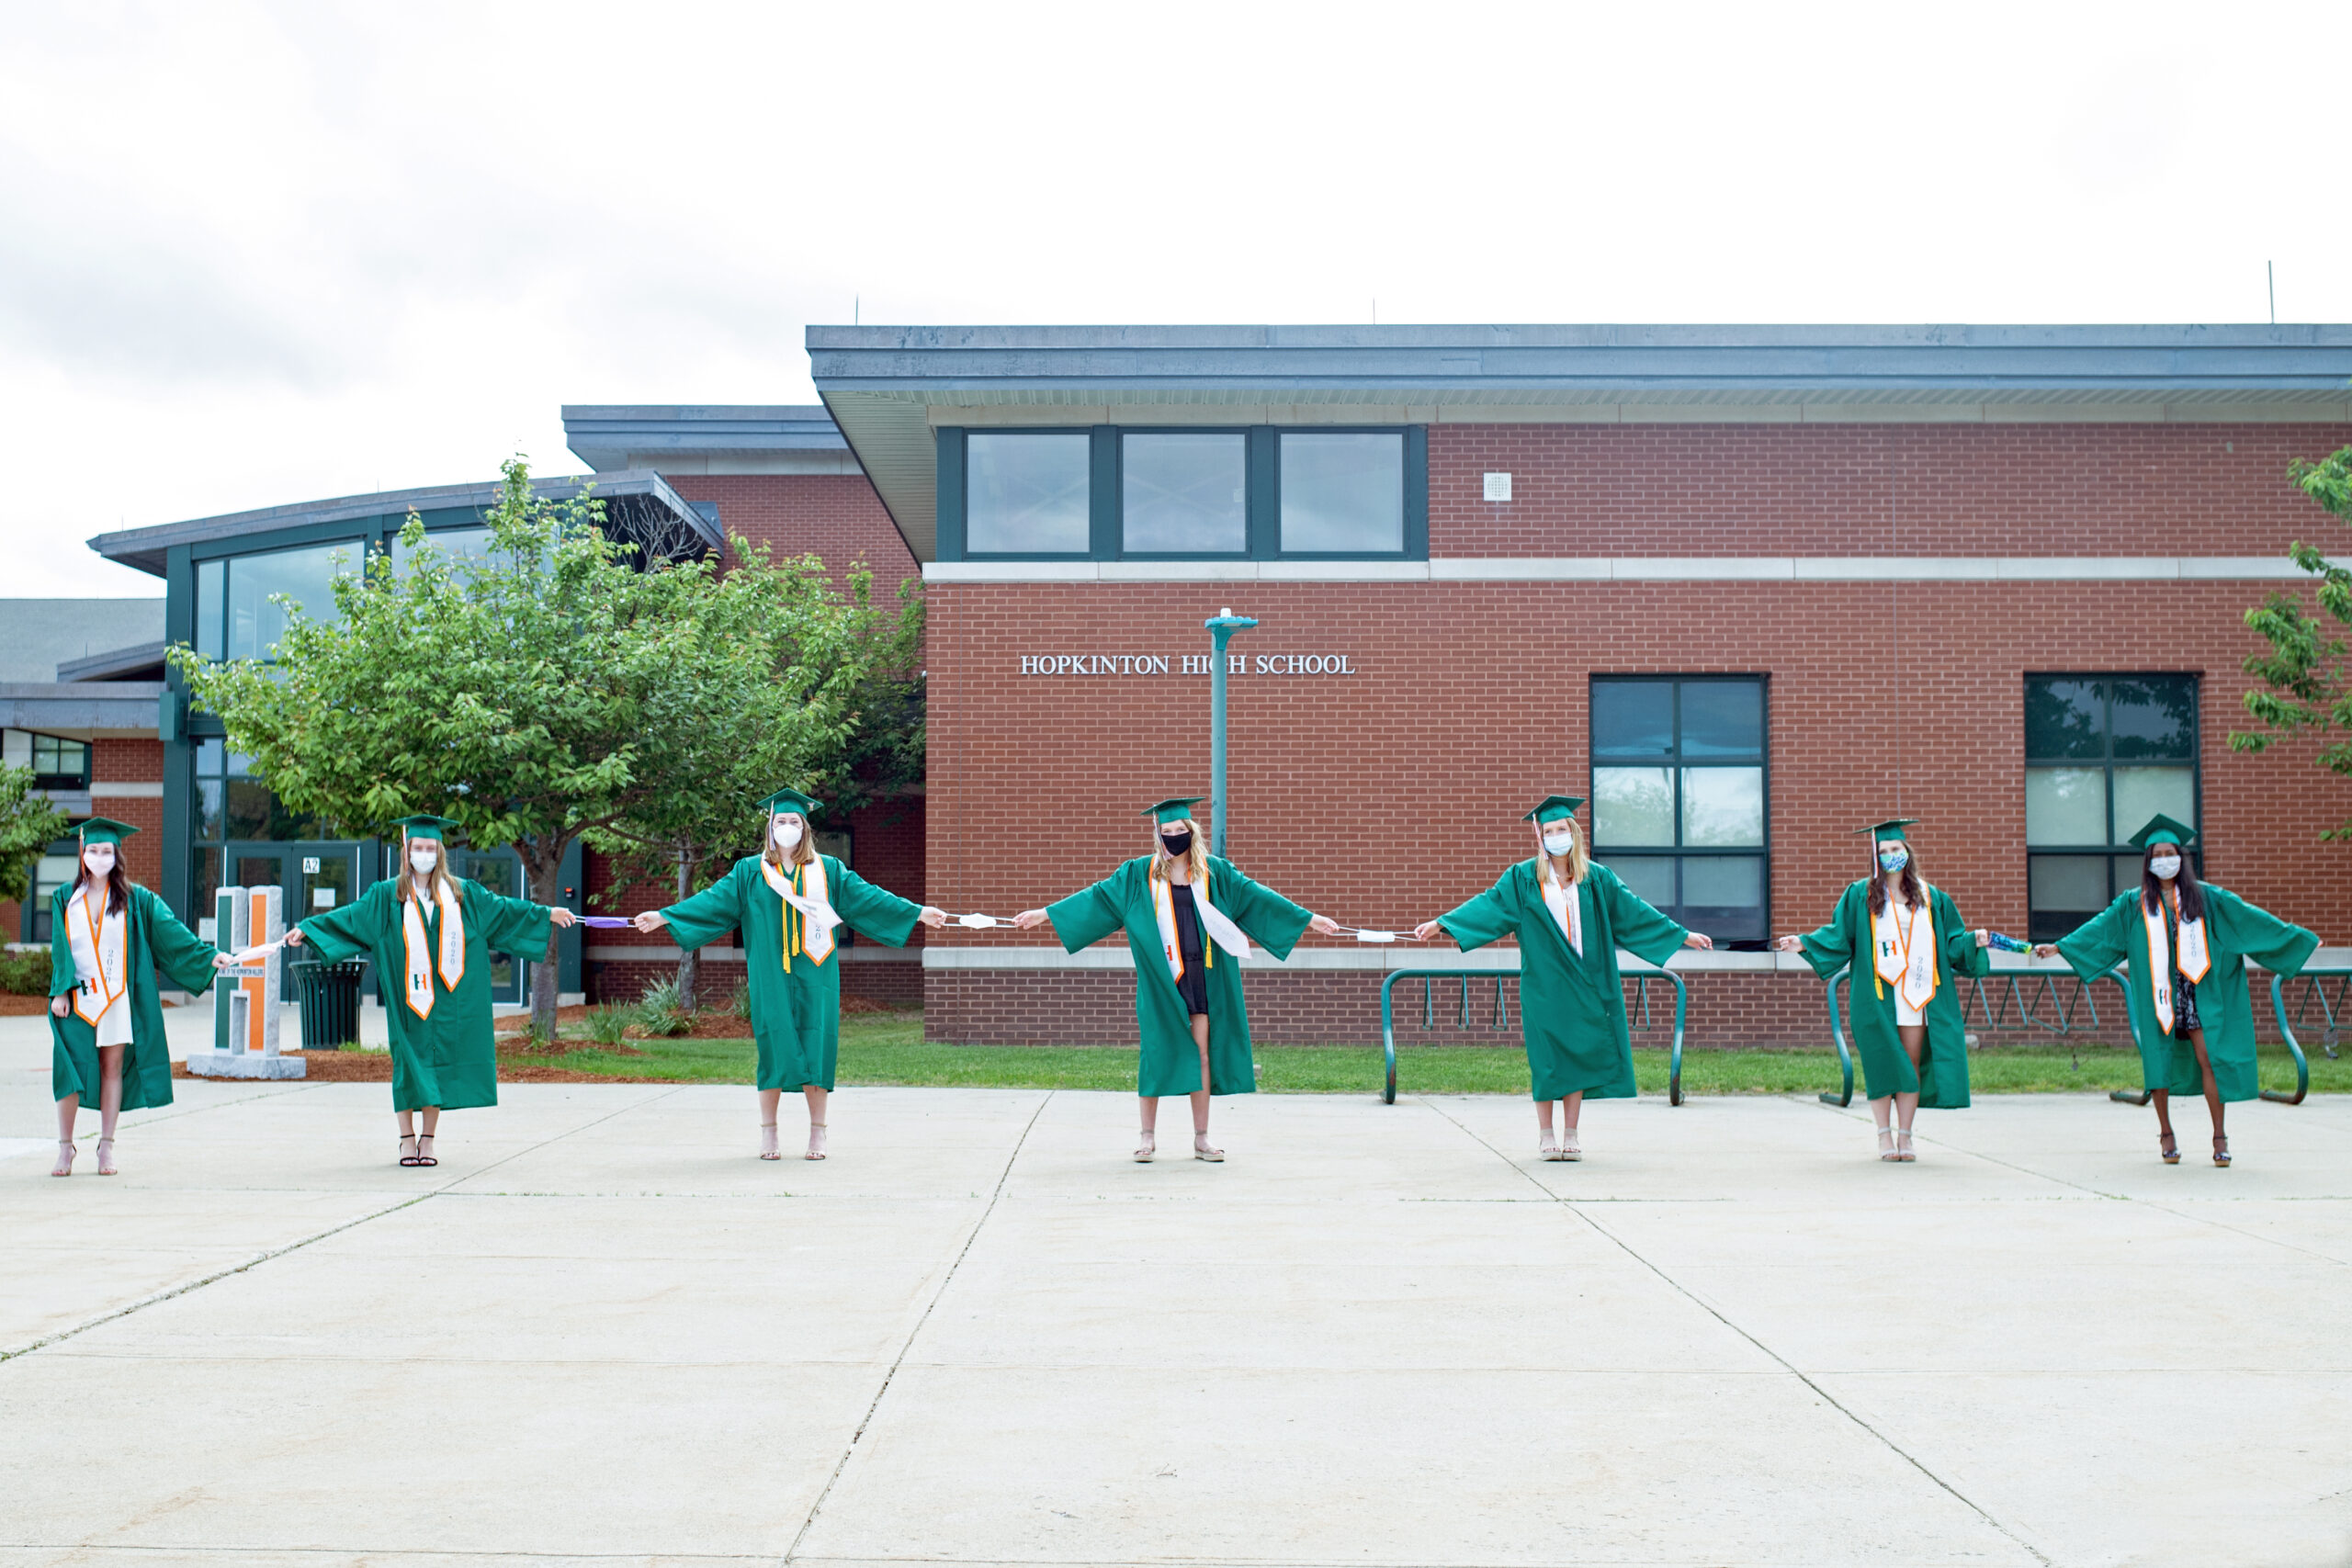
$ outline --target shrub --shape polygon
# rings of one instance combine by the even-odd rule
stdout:
[[[42,947],[36,951],[0,952],[0,992],[33,996],[43,996],[49,993],[51,976],[51,955],[50,948]]]
[[[691,1020],[681,1003],[681,994],[674,979],[665,979],[649,987],[634,1006],[634,1021],[641,1034],[648,1037],[669,1037],[683,1034],[691,1027]]]
[[[752,1006],[749,987],[745,985],[737,988],[728,1001],[725,1010],[735,1019],[748,1022],[752,1016]]]
[[[586,1033],[594,1043],[604,1046],[618,1045],[624,1042],[626,1031],[636,1019],[636,1009],[616,1004],[608,1004],[590,1008],[585,1016]]]

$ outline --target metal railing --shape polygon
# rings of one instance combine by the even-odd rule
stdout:
[[[1494,982],[1494,1000],[1487,1029],[1498,1031],[1508,1028],[1503,983],[1518,977],[1519,970],[1431,967],[1396,970],[1385,976],[1381,988],[1381,1012],[1385,1077],[1383,1102],[1394,1104],[1396,1086],[1396,1053],[1393,992],[1398,981],[1418,977],[1423,984],[1422,1030],[1435,1028],[1434,983],[1440,979],[1457,978],[1461,981],[1457,1028],[1471,1029],[1471,981],[1490,976]],[[1669,1103],[1681,1104],[1680,1077],[1689,989],[1682,976],[1669,969],[1642,969],[1620,976],[1635,984],[1641,1030],[1652,1029],[1648,984],[1654,977],[1671,981],[1676,992],[1672,1031],[1669,1087]]]

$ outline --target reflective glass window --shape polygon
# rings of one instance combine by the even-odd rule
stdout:
[[[2120,894],[2140,885],[2140,856],[2125,851],[2129,839],[2157,813],[2198,827],[2198,683],[2193,675],[2109,675],[2029,676],[2025,690],[2025,769],[2030,936],[2040,942],[2062,936]],[[2201,863],[2201,845],[2191,848],[2192,863]]]
[[[1085,434],[972,432],[966,436],[966,548],[968,553],[1086,553],[1091,546],[1091,442]]]
[[[1596,858],[1625,876],[1625,867],[1638,867],[1642,883],[1627,885],[1661,910],[1723,942],[1755,947],[1766,939],[1768,908],[1766,735],[1763,682],[1751,678],[1601,678],[1591,682],[1593,844]]]
[[[1404,436],[1397,433],[1284,433],[1280,436],[1281,549],[1286,553],[1396,552],[1404,548]]]
[[[1240,554],[1248,548],[1246,437],[1238,433],[1133,433],[1122,437],[1122,529],[1124,551],[1133,554]]]
[[[276,600],[283,595],[311,619],[331,623],[340,618],[331,587],[335,577],[357,571],[363,549],[356,540],[231,558],[226,562],[222,632],[225,657],[232,659],[270,659],[286,628],[286,608]]]

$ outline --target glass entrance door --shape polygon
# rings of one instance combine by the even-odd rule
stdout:
[[[514,899],[524,897],[519,859],[511,849],[476,851],[460,847],[451,851],[451,869],[458,876],[477,881],[492,893]],[[492,953],[491,987],[492,1003],[521,1005],[528,999],[528,965],[504,953]]]
[[[243,886],[278,886],[283,891],[285,919],[289,926],[309,916],[338,908],[351,902],[359,894],[359,843],[349,841],[301,842],[231,841],[225,845],[224,863],[230,885]]]

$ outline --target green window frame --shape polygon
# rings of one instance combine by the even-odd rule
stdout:
[[[1761,951],[1770,933],[1770,716],[1768,681],[1758,674],[1591,676],[1589,749],[1593,855],[1665,914],[1735,950]]]
[[[29,732],[28,761],[34,774],[33,787],[47,790],[80,791],[89,788],[92,781],[92,744],[84,740]]]
[[[2061,938],[2140,881],[2142,854],[2127,841],[2157,810],[2201,828],[2200,680],[2195,673],[2145,672],[2030,673],[2024,678],[2025,783],[2029,937],[2037,942]],[[2202,874],[2203,839],[2188,852],[2192,865]]]

